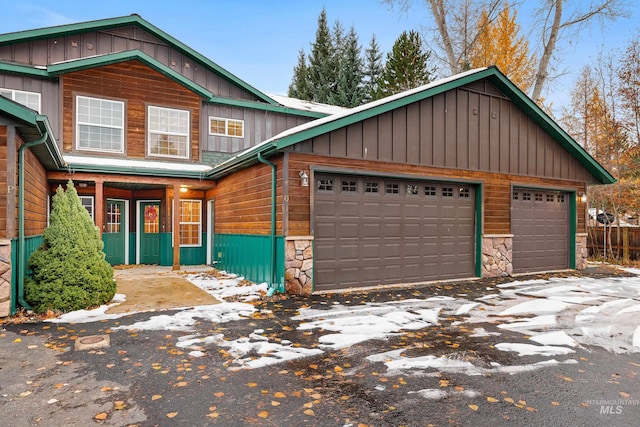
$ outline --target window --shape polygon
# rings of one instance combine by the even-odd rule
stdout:
[[[543,199],[543,195],[539,193],[535,193],[535,201],[542,201]]]
[[[181,246],[201,246],[201,200],[180,200],[180,224],[179,229]]]
[[[333,191],[334,188],[332,179],[319,179],[318,182],[318,190],[321,191]]]
[[[190,113],[186,110],[180,110],[153,106],[149,106],[148,111],[148,154],[153,156],[189,158],[190,121]]]
[[[209,131],[210,135],[217,135],[244,138],[244,120],[229,119],[214,117],[209,117]]]
[[[345,192],[356,192],[357,190],[357,185],[356,181],[349,181],[343,180],[342,183],[342,191]]]
[[[515,191],[513,193],[513,200],[518,200],[519,198],[519,193]]]
[[[399,184],[395,183],[386,183],[386,194],[399,194]]]
[[[565,203],[565,195],[563,194],[558,194],[557,197],[557,201],[560,203]]]
[[[434,186],[425,186],[425,196],[436,196],[436,187]]]
[[[76,147],[80,150],[87,150],[107,152],[124,153],[124,103],[119,101],[114,101],[110,100],[78,96],[76,110]]]
[[[377,182],[365,182],[365,193],[378,193],[379,191],[379,183]]]
[[[418,195],[418,185],[412,184],[407,184],[406,187],[406,195]]]
[[[469,198],[470,196],[470,189],[465,187],[461,187],[459,190],[459,198]]]
[[[453,197],[453,188],[451,187],[443,187],[442,190],[442,197]]]
[[[553,194],[547,194],[546,197],[546,201],[549,202],[554,202],[555,198]]]
[[[106,213],[106,226],[105,233],[121,233],[121,216],[120,205],[117,203],[108,203]]]
[[[94,218],[94,204],[93,200],[94,200],[93,196],[79,196],[79,198],[83,207],[87,210],[93,221]]]
[[[30,92],[18,90],[0,88],[0,96],[3,96],[16,102],[40,113],[41,95],[40,93]]]
[[[526,192],[522,194],[522,200],[528,201],[531,200],[531,193]]]

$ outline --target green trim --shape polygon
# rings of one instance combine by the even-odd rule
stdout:
[[[35,76],[40,77],[50,77],[46,69],[36,68],[32,66],[27,66],[9,63],[4,62],[0,62],[0,71],[9,72],[7,73],[23,74]]]
[[[195,172],[175,170],[159,169],[146,169],[123,166],[111,166],[89,165],[85,165],[69,163],[68,168],[74,172],[88,172],[99,173],[118,174],[142,176],[170,177],[181,178],[191,178],[202,179],[207,172]]]
[[[38,117],[38,113],[22,105],[7,98],[0,96],[0,112],[3,112],[13,117],[13,119],[36,128],[38,127],[37,119]]]
[[[476,242],[475,247],[476,256],[475,269],[475,273],[477,277],[482,277],[482,250],[483,244],[482,240],[483,220],[483,184],[477,184],[475,190],[475,208],[476,234],[475,238]]]
[[[487,79],[498,88],[521,109],[529,117],[546,131],[582,165],[591,173],[598,183],[606,184],[615,183],[615,178],[580,146],[525,94],[512,83],[495,67],[490,67],[471,72],[463,73],[440,84],[427,87],[421,90],[413,90],[378,101],[318,120],[311,125],[302,125],[284,132],[285,136],[280,138],[274,137],[266,143],[249,149],[226,164],[221,165],[210,172],[207,176],[218,178],[245,166],[247,157],[255,156],[259,152],[266,156],[277,150],[283,150],[295,144],[393,110],[475,82],[483,79]]]
[[[219,75],[265,102],[271,104],[277,104],[277,102],[258,90],[221,67],[209,59],[145,20],[140,15],[132,14],[132,15],[65,25],[16,32],[0,35],[0,45],[12,43],[43,39],[56,36],[63,36],[94,31],[98,31],[133,25],[143,29],[188,56],[202,63],[215,73]]]
[[[295,109],[278,105],[268,104],[247,100],[224,98],[213,96],[206,102],[243,108],[248,108],[274,112],[299,116],[313,118],[322,118],[327,116],[330,114],[325,113]]]
[[[577,195],[576,191],[572,191],[568,193],[570,209],[569,216],[570,214],[569,225],[570,228],[569,233],[569,268],[576,269],[577,264],[576,261],[576,243],[577,221]]]
[[[206,89],[143,52],[139,50],[127,51],[96,56],[74,60],[50,65],[46,68],[53,77],[61,74],[94,68],[133,60],[137,60],[147,65],[153,69],[170,78],[190,90],[196,93],[206,99],[213,97],[212,93]]]

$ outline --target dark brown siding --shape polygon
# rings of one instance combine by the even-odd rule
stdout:
[[[288,129],[307,122],[312,118],[297,116],[289,116],[285,114],[250,109],[209,104],[205,104],[202,113],[203,145],[202,150],[228,153],[232,153],[247,149]],[[209,135],[209,117],[215,117],[235,119],[244,121],[244,138],[234,138]]]
[[[310,235],[310,187],[300,187],[298,172],[303,169],[309,171],[312,166],[319,166],[357,170],[406,176],[414,176],[424,179],[470,180],[483,183],[483,234],[510,234],[511,185],[574,190],[579,193],[585,190],[584,184],[569,180],[558,180],[546,178],[526,177],[514,175],[429,167],[413,165],[405,165],[386,162],[377,162],[290,153],[288,161],[289,167],[289,193],[287,235]],[[577,208],[578,232],[585,232],[585,206],[579,203]]]
[[[271,178],[272,174],[271,167],[263,164],[258,164],[224,178],[217,182],[215,190],[206,194],[209,198],[212,194],[215,199],[215,233],[252,234],[269,234],[271,225]],[[269,159],[276,164],[277,174],[277,220],[276,233],[280,234],[282,230],[282,159]]]
[[[230,82],[226,79],[211,71],[201,63],[193,58],[174,49],[145,31],[135,26],[131,26],[96,32],[90,32],[8,45],[0,46],[0,60],[43,66],[53,63],[88,57],[137,49],[152,57],[168,67],[211,91],[215,95],[234,99],[257,100],[255,96]]]
[[[191,115],[191,161],[199,161],[200,121],[200,98],[187,89],[136,60],[68,74],[63,77],[64,125],[62,138],[64,152],[75,151],[75,95],[95,96],[126,101],[126,156],[130,158],[144,158],[146,154],[146,113],[148,105],[189,110]]]
[[[501,173],[523,176],[589,182],[594,179],[585,168],[541,128],[508,99],[500,96],[494,88],[488,93],[475,92],[467,88],[458,88],[368,119],[322,135],[295,146],[295,151],[353,159],[362,159],[396,163],[471,170],[480,172]]]

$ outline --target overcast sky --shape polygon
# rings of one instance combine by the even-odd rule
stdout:
[[[317,27],[317,17],[325,5],[330,25],[338,18],[346,29],[354,25],[364,50],[374,33],[383,51],[388,52],[401,31],[415,29],[426,35],[431,22],[425,3],[421,0],[415,0],[414,5],[407,13],[378,0],[195,0],[111,0],[103,2],[68,0],[0,0],[3,18],[0,33],[4,33],[127,15],[136,13],[157,27],[199,52],[248,83],[265,93],[286,94],[300,48],[308,53]],[[555,111],[568,102],[568,92],[583,65],[593,62],[601,50],[606,52],[625,47],[629,39],[639,31],[640,2],[632,1],[632,17],[618,21],[603,32],[598,25],[583,32],[580,40],[566,40],[560,45],[562,62],[557,65],[564,75],[553,83],[552,91],[545,97],[553,102]],[[531,27],[531,9],[539,0],[526,0],[517,17],[525,34]]]

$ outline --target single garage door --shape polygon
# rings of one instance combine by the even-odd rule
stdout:
[[[413,283],[434,280],[469,277],[475,275],[475,199],[473,186],[459,184],[319,173],[315,175],[314,210],[314,290],[326,290],[389,284]]]
[[[518,188],[514,188],[512,195],[511,220],[511,228],[513,235],[513,272],[520,273],[565,269],[569,268],[569,193]]]

